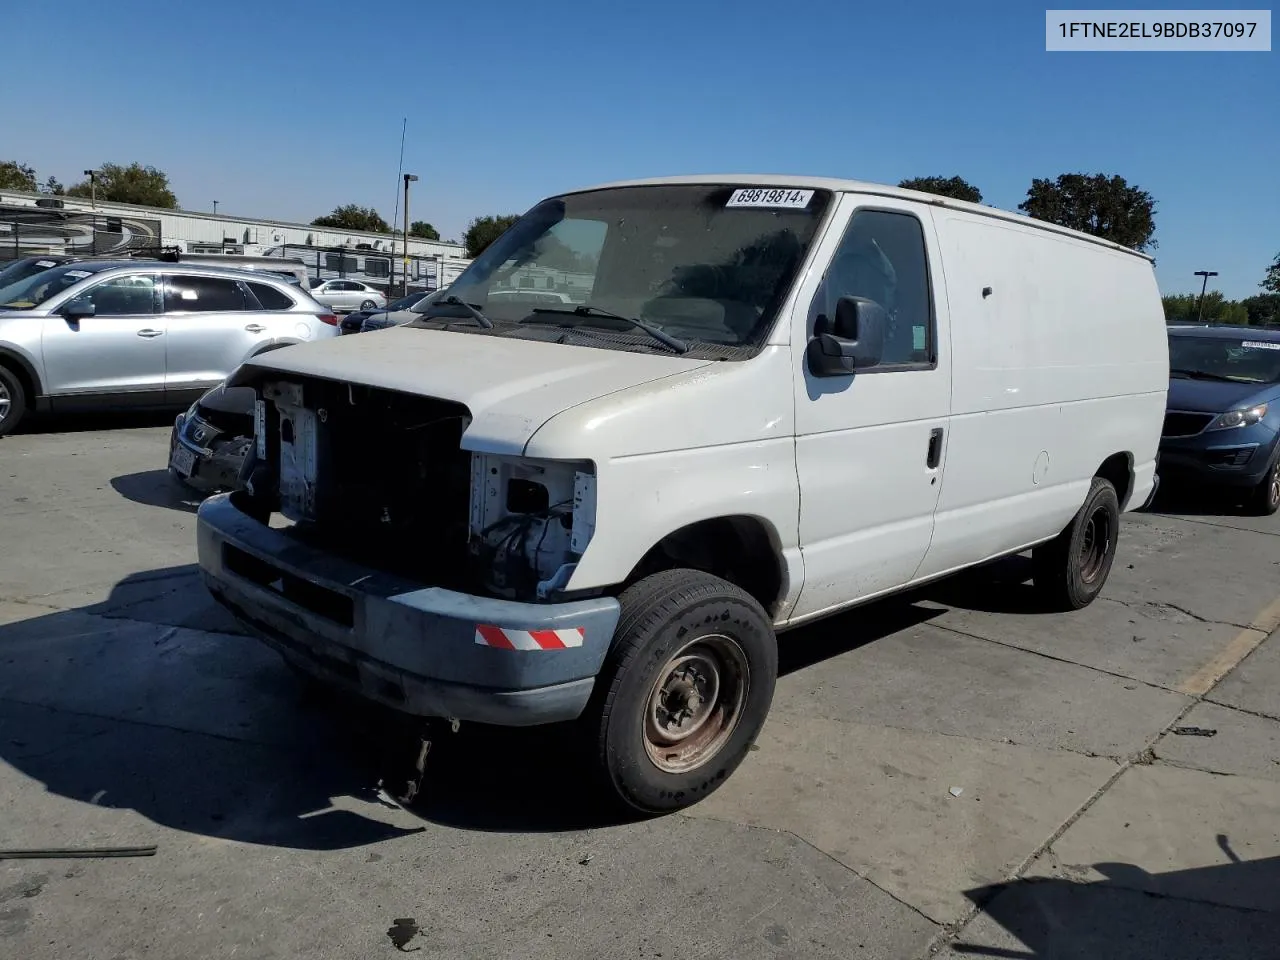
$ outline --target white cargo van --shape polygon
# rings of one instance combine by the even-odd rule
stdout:
[[[251,359],[234,379],[256,389],[258,429],[242,492],[206,500],[198,515],[199,560],[210,591],[297,669],[413,715],[511,725],[576,721],[592,742],[592,763],[619,799],[644,812],[680,809],[718,788],[744,757],[771,707],[781,631],[1000,556],[1032,549],[1036,586],[1055,609],[1082,608],[1098,595],[1113,563],[1121,513],[1142,506],[1151,493],[1169,375],[1165,326],[1151,260],[1114,244],[1002,211],[868,183],[806,178],[719,176],[628,182],[563,194],[539,203],[481,255],[418,320],[374,335],[296,346]],[[535,279],[551,275],[569,302],[534,300]]]

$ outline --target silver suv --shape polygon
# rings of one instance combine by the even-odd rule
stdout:
[[[51,268],[0,289],[0,436],[14,429],[28,410],[118,407],[183,408],[226,377],[248,358],[267,350],[337,335],[337,317],[298,286],[262,273],[183,263],[124,261],[82,261]]]

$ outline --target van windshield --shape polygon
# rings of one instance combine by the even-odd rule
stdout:
[[[709,353],[729,360],[764,341],[832,199],[829,191],[680,184],[608,188],[554,198],[540,203],[482,252],[449,288],[447,296],[431,304],[415,327],[452,320],[451,329],[559,340],[586,345],[669,352],[661,341],[609,315],[638,319],[689,345],[693,355]],[[467,321],[472,315],[463,304],[479,309],[495,323],[492,329]]]
[[[1187,336],[1170,336],[1169,343],[1171,376],[1175,378],[1223,380],[1236,382],[1273,383],[1280,382],[1280,339],[1262,340],[1242,332],[1241,336],[1219,337]]]

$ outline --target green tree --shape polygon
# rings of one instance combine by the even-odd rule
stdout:
[[[947,178],[934,176],[905,179],[898,184],[900,188],[915,190],[969,202],[982,203],[982,195],[979,189],[958,176]]]
[[[136,162],[126,166],[105,162],[96,171],[96,190],[90,180],[86,179],[70,187],[65,193],[69,196],[87,198],[95,194],[100,200],[169,209],[176,209],[179,202],[169,186],[167,175],[154,167],[142,165]]]
[[[1202,315],[1199,294],[1189,294],[1173,295],[1162,297],[1167,323],[1191,323],[1200,322],[1220,324],[1234,324],[1247,325],[1252,321],[1247,302],[1227,300],[1220,291],[1209,291],[1205,294]]]
[[[1268,268],[1260,285],[1262,288],[1270,293],[1280,293],[1280,254],[1278,254],[1275,260]]]
[[[1169,296],[1160,298],[1160,302],[1165,304],[1165,324],[1181,324],[1196,323],[1196,319],[1199,309],[1199,293],[1174,293]],[[1210,311],[1216,301],[1222,301],[1222,294],[1216,291],[1209,291],[1204,298],[1204,308]]]
[[[475,258],[514,223],[519,219],[517,214],[501,216],[495,215],[474,218],[470,223],[464,236],[464,241],[467,257]]]
[[[410,224],[409,233],[410,236],[433,241],[440,241],[440,235],[437,229],[430,223],[423,221],[415,221]]]
[[[0,189],[16,190],[33,193],[37,191],[36,171],[30,166],[13,161],[1,161],[0,166]]]
[[[312,221],[311,225],[346,230],[363,231],[383,233],[390,233],[391,229],[385,220],[372,208],[362,207],[354,204],[337,207],[329,214],[318,217]]]
[[[1249,316],[1247,308],[1243,303],[1236,301],[1226,301],[1218,313],[1214,322],[1227,324],[1244,325],[1249,325]]]
[[[66,194],[64,186],[54,176],[50,175],[40,187],[40,192],[54,196],[61,196]]]
[[[1240,302],[1246,308],[1250,325],[1271,325],[1280,324],[1280,293],[1267,293],[1246,298]]]
[[[1034,179],[1024,202],[1018,208],[1029,216],[1085,232],[1139,251],[1156,248],[1154,215],[1155,203],[1149,193],[1127,183],[1122,177],[1102,174],[1061,174],[1056,180]]]

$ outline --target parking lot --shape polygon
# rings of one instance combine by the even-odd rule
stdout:
[[[164,473],[169,431],[165,417],[36,422],[0,445],[0,848],[157,846],[153,857],[0,861],[0,955],[13,958],[272,957],[366,958],[417,950],[424,957],[797,957],[1242,957],[1280,956],[1280,681],[1280,520],[1245,517],[1228,504],[1185,495],[1126,518],[1117,561],[1102,599],[1075,615],[1037,614],[1020,558],[786,635],[774,709],[756,750],[721,790],[683,814],[624,824],[606,819],[588,799],[558,735],[462,730],[430,758],[424,798],[408,813],[377,790],[388,764],[385,718],[314,695],[210,601],[195,572],[194,503]]]

